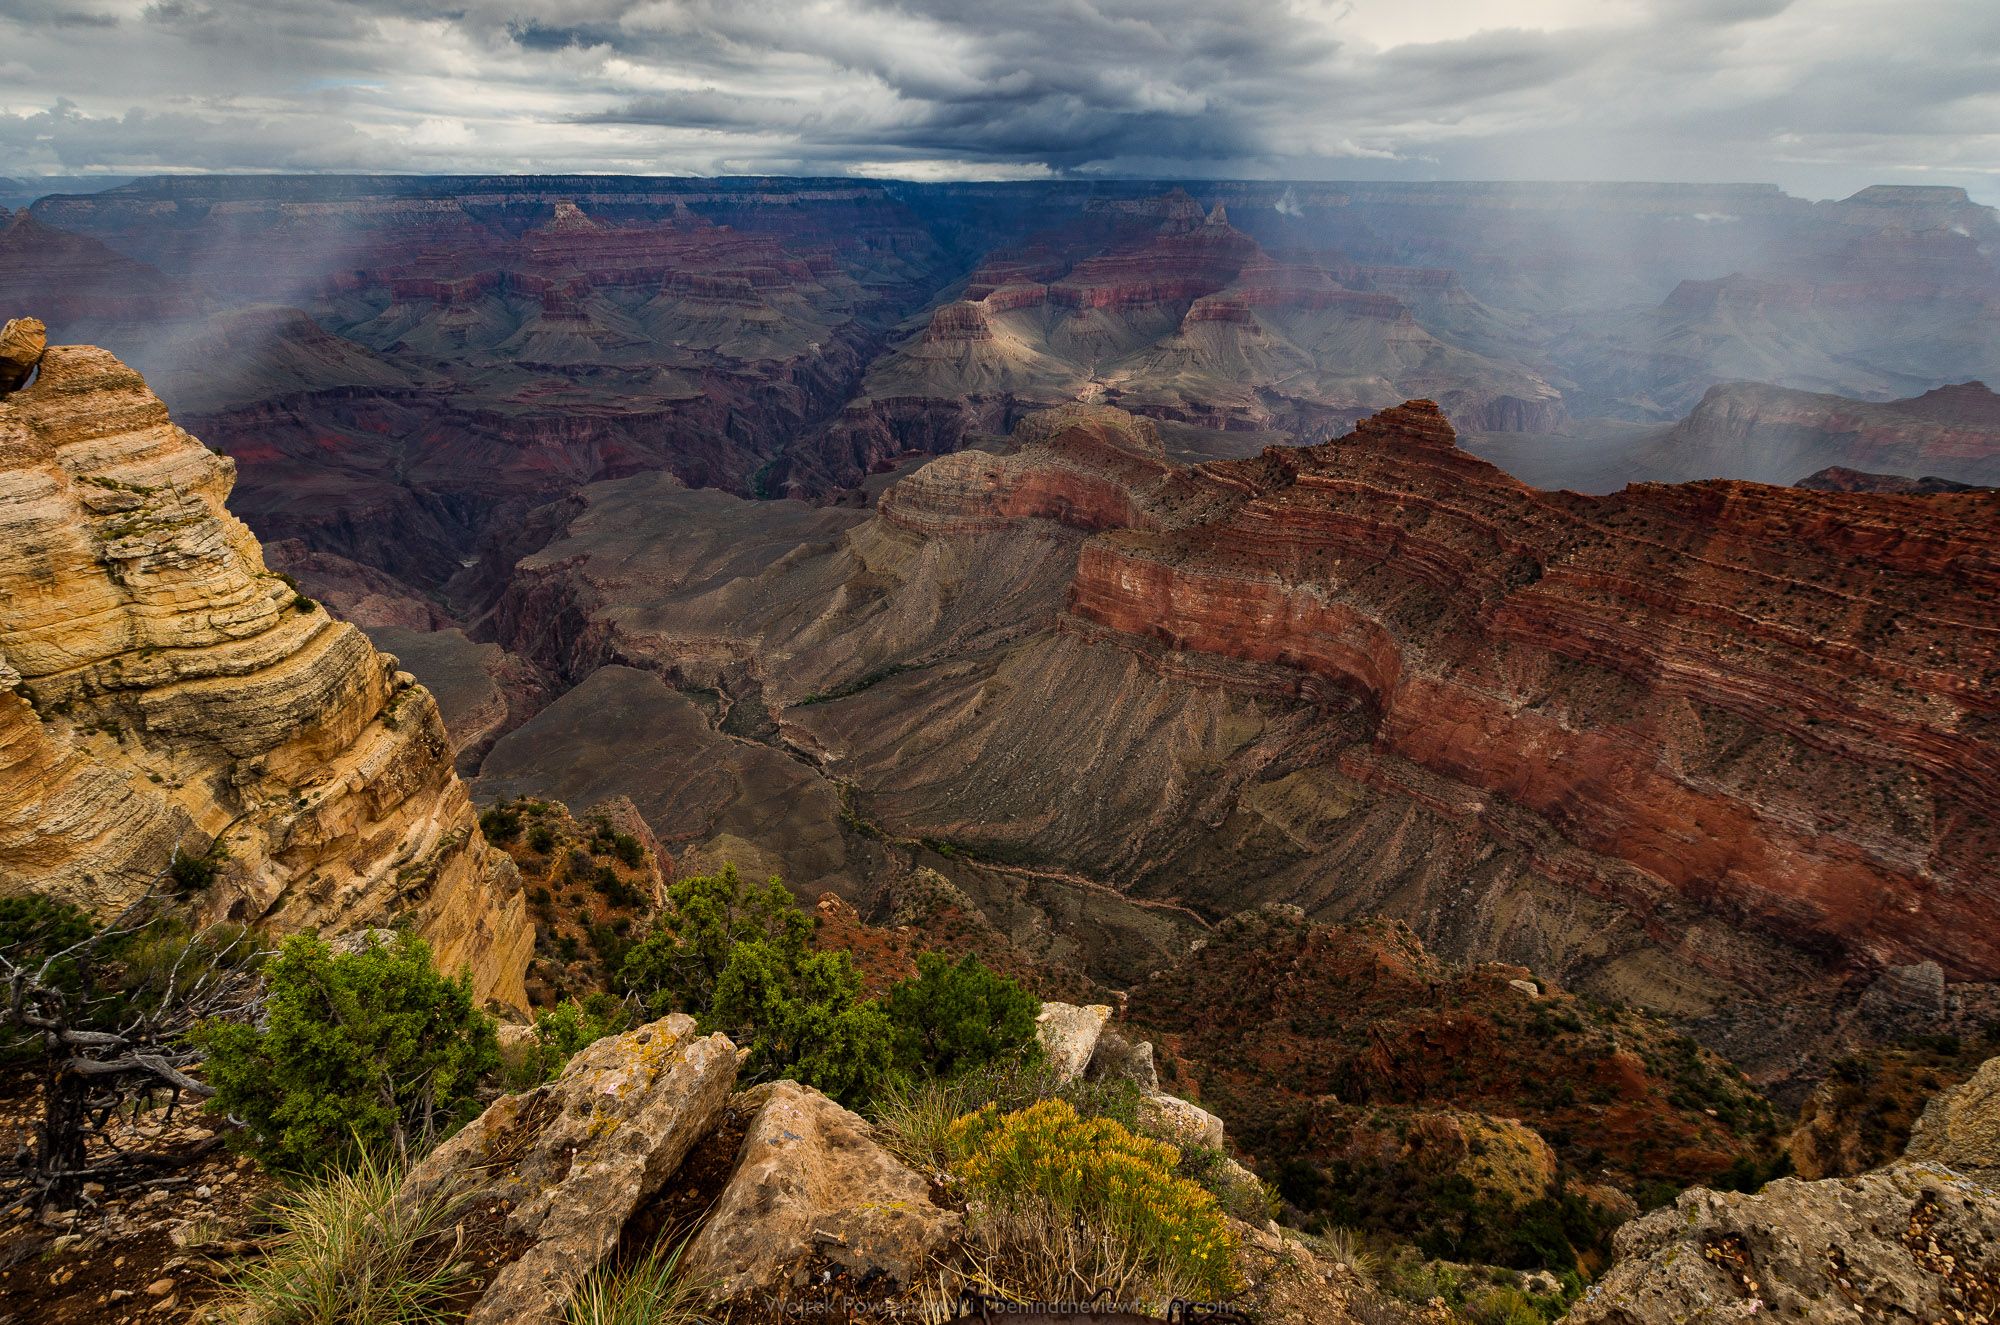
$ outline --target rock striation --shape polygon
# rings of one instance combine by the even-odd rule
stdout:
[[[493,794],[630,795],[666,839],[756,818],[762,773],[698,807],[673,789],[677,769],[626,769],[639,691],[657,692],[660,739],[689,748],[699,689],[725,691],[732,714],[769,714],[776,738],[806,758],[782,761],[783,786],[825,791],[828,828],[777,850],[787,880],[865,903],[874,847],[840,836],[832,797],[897,839],[964,850],[922,860],[986,906],[1022,913],[966,855],[1009,866],[1008,889],[1080,888],[1035,898],[1063,952],[1113,988],[1141,982],[1191,931],[1265,901],[1296,904],[1318,919],[1400,916],[1437,952],[1522,966],[1563,986],[1701,1021],[1704,1037],[1764,1073],[1793,1073],[1856,1006],[1874,1040],[1952,1030],[1953,988],[2000,973],[2000,941],[1988,919],[2000,873],[2000,752],[1994,728],[2000,649],[1990,610],[2000,574],[1993,493],[1865,494],[1712,482],[1593,495],[1533,490],[1462,450],[1438,407],[1418,401],[1373,416],[1337,441],[1188,466],[1165,455],[1164,425],[1104,406],[1072,405],[1027,419],[1006,451],[969,449],[922,466],[865,508],[746,503],[640,478],[591,488],[559,537],[519,565],[493,616],[502,644],[583,685],[495,749]],[[562,719],[603,728],[570,757],[589,785],[522,784]],[[761,743],[717,749],[729,763],[771,752]]]
[[[266,569],[253,536],[226,508],[235,466],[174,425],[140,376],[103,350],[65,345],[45,351],[33,384],[0,398],[0,738],[0,892],[42,891],[112,915],[162,878],[177,858],[205,856],[222,863],[219,880],[193,902],[204,914],[287,928],[351,929],[411,917],[447,967],[470,967],[479,996],[518,1005],[531,936],[515,870],[481,838],[432,697],[354,627],[336,620]]]
[[[1175,505],[1202,504],[1201,518],[1175,528],[1108,531],[1084,544],[1069,605],[1076,618],[1176,649],[1268,664],[1335,683],[1374,713],[1372,746],[1342,760],[1347,776],[1441,800],[1505,840],[1539,839],[1537,867],[1587,893],[1617,901],[1693,964],[1727,976],[1728,954],[1684,943],[1687,909],[1864,967],[1936,960],[1952,980],[2000,976],[2000,933],[1987,921],[2000,897],[2000,748],[1993,737],[2000,649],[1988,604],[2000,589],[1999,496],[1974,493],[1911,497],[1816,493],[1726,482],[1632,488],[1604,498],[1533,491],[1459,450],[1438,408],[1421,400],[1375,416],[1337,442],[1204,466]]]

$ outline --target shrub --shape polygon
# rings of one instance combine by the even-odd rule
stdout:
[[[527,846],[537,853],[546,855],[551,851],[555,843],[555,836],[552,830],[545,825],[537,824],[527,830]]]
[[[648,935],[628,951],[620,969],[621,984],[641,1000],[651,1016],[678,1009],[696,1017],[705,1031],[723,1031],[749,1052],[746,1070],[753,1077],[787,1076],[814,1086],[850,1106],[864,1101],[889,1070],[890,1026],[878,1004],[861,999],[861,981],[847,953],[814,952],[809,945],[814,926],[776,877],[762,887],[744,884],[732,866],[718,874],[684,879],[670,887],[667,904]]]
[[[220,1305],[224,1318],[259,1325],[354,1325],[359,1322],[427,1322],[449,1320],[452,1301],[472,1275],[454,1227],[466,1206],[463,1196],[447,1193],[412,1202],[398,1202],[402,1173],[399,1167],[364,1158],[351,1172],[335,1172],[283,1196],[272,1213],[277,1235],[225,1290]]]
[[[469,977],[447,978],[436,970],[427,944],[401,933],[386,945],[371,938],[357,951],[337,954],[315,935],[289,937],[268,969],[267,1023],[262,1028],[237,1022],[207,1022],[195,1035],[207,1054],[207,1082],[217,1090],[210,1107],[244,1120],[249,1132],[248,1147],[276,1169],[313,1172],[355,1152],[390,1147],[399,1153],[451,1126],[471,1109],[476,1081],[499,1064],[493,1021],[474,1005]]]
[[[886,1011],[893,1030],[897,1066],[908,1073],[948,1076],[1037,1050],[1036,1023],[1040,1001],[1018,982],[994,973],[969,953],[954,963],[936,952],[918,954],[916,976],[898,983],[887,994]]]
[[[586,1278],[570,1302],[567,1313],[568,1325],[704,1325],[714,1318],[706,1311],[707,1285],[686,1276],[680,1267],[686,1244],[682,1243],[669,1250],[659,1245],[624,1268],[601,1267]]]
[[[643,997],[655,1017],[676,1009],[702,1018],[713,1008],[718,984],[737,946],[759,941],[789,952],[808,947],[814,922],[800,910],[782,882],[774,877],[761,887],[745,883],[731,864],[717,874],[684,878],[669,887],[665,906],[647,937],[633,948],[622,968],[625,985]]]
[[[1322,1258],[1344,1267],[1367,1289],[1373,1290],[1382,1266],[1382,1260],[1354,1230],[1335,1226],[1308,1240],[1313,1251]]]
[[[199,856],[186,854],[176,849],[168,870],[168,880],[174,891],[183,893],[201,891],[212,885],[219,875],[227,854],[222,842],[216,840],[207,852]]]
[[[478,821],[483,834],[490,843],[501,846],[519,837],[521,830],[521,810],[514,805],[496,805],[481,812]]]
[[[196,933],[165,897],[152,894],[101,930],[84,912],[66,903],[33,896],[0,901],[0,1064],[28,1066],[40,1075],[39,1121],[14,1160],[36,1203],[70,1204],[85,1179],[94,1176],[87,1153],[92,1136],[103,1136],[107,1122],[128,1110],[136,1117],[162,1089],[177,1094],[190,1084],[185,1072],[198,1058],[186,1035],[197,1023],[221,1013],[242,1013],[255,1003],[257,951],[242,927],[220,926]]]
[[[49,958],[81,943],[97,931],[95,923],[85,911],[69,903],[31,894],[23,896],[0,897],[0,955],[23,969],[37,967]],[[87,972],[74,958],[61,958],[49,969],[49,983],[68,989],[79,988]],[[37,1038],[33,1032],[26,1038]]]
[[[620,1034],[630,1028],[631,1018],[626,1004],[607,995],[593,992],[580,1001],[569,999],[537,1015],[534,1026],[534,1038],[520,1065],[509,1074],[511,1087],[525,1090],[556,1078],[574,1055],[605,1036]]]
[[[603,866],[598,869],[592,882],[593,889],[608,900],[613,905],[627,909],[636,909],[642,905],[645,899],[638,891],[622,881],[611,867]]]
[[[910,1166],[931,1173],[941,1173],[950,1165],[949,1129],[959,1118],[991,1104],[1005,1114],[1048,1099],[1062,1099],[1083,1118],[1109,1118],[1131,1129],[1137,1126],[1139,1088],[1129,1081],[1065,1081],[1044,1055],[1024,1059],[1004,1060],[948,1078],[891,1078],[878,1093],[872,1110],[886,1148]]]
[[[755,941],[737,946],[723,972],[710,1013],[702,1021],[703,1030],[722,1030],[749,1053],[746,1069],[753,1077],[789,1077],[817,1088],[845,1105],[864,1103],[888,1072],[891,1054],[888,1020],[876,1003],[861,999],[861,980],[847,953],[814,952]]]
[[[1491,1286],[1470,1293],[1462,1309],[1465,1317],[1476,1325],[1548,1325],[1549,1321],[1562,1314],[1563,1306],[1560,1298],[1553,1299],[1554,1314],[1545,1313],[1533,1298],[1515,1287]]]
[[[947,1136],[954,1176],[999,1216],[986,1232],[990,1249],[1021,1290],[1037,1293],[1079,1281],[1110,1286],[1115,1300],[1133,1301],[1147,1295],[1221,1299],[1234,1290],[1233,1241],[1214,1196],[1175,1172],[1181,1156],[1173,1146],[1141,1136],[1109,1118],[1086,1119],[1064,1100],[1048,1100],[1005,1115],[992,1105],[956,1120]]]

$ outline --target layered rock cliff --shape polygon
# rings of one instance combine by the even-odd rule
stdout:
[[[1907,497],[1814,493],[1733,483],[1635,487],[1605,498],[1535,492],[1460,451],[1435,405],[1416,401],[1368,420],[1342,441],[1205,468],[1202,482],[1235,498],[1225,513],[1173,532],[1117,531],[1085,544],[1070,606],[1077,617],[1184,650],[1276,664],[1356,692],[1375,715],[1371,745],[1344,758],[1343,770],[1365,782],[1421,786],[1498,837],[1524,843],[1552,829],[1533,850],[1540,870],[1642,917],[1692,964],[1725,974],[1726,957],[1692,944],[1670,914],[1684,905],[1787,944],[1860,965],[1936,960],[1956,980],[2000,977],[2000,932],[1989,920],[2000,897],[2000,746],[1995,745],[2000,642],[1989,605],[2000,588],[1999,499],[1989,493]]]
[[[220,877],[189,902],[205,914],[279,926],[348,929],[411,916],[447,967],[470,967],[479,995],[518,1005],[531,937],[516,871],[480,835],[432,697],[353,626],[336,620],[264,566],[255,538],[225,507],[236,467],[173,424],[142,378],[104,350],[71,346],[47,349],[32,383],[0,398],[0,790],[0,893],[45,892],[111,915],[167,876],[176,858],[219,860]]]

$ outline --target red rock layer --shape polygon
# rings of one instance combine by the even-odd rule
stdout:
[[[1501,835],[1524,808],[1569,844],[1539,868],[1646,919],[1663,900],[1682,899],[1839,966],[1935,960],[1956,980],[2000,977],[2000,493],[1856,496],[1729,482],[1637,486],[1604,498],[1534,491],[1460,450],[1436,405],[1419,400],[1371,418],[1338,442],[1205,466],[1156,487],[1145,517],[1084,544],[1070,602],[1076,617],[1181,649],[1280,666],[1354,690],[1379,715],[1371,754],[1343,761],[1343,773],[1379,784],[1413,767],[1455,789],[1429,798]],[[1043,472],[981,499],[986,509],[1040,511],[1055,480]],[[1075,443],[1088,453],[1100,442],[1081,429]]]

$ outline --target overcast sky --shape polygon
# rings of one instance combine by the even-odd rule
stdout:
[[[2000,0],[859,0],[0,0],[0,175],[250,170],[864,174],[924,179],[1034,177],[1055,174],[1328,178],[1568,178],[1771,181],[1808,196],[1843,195],[1869,183],[1955,183],[2000,204]]]

